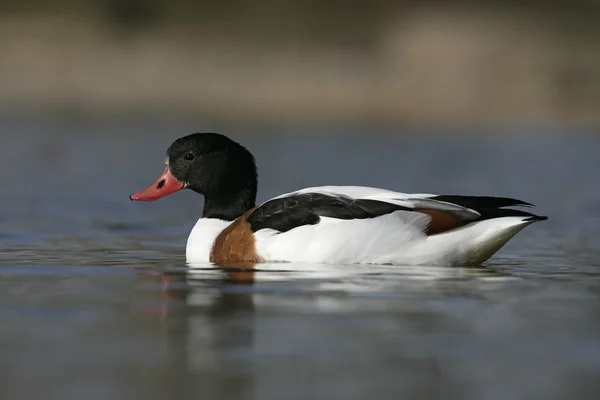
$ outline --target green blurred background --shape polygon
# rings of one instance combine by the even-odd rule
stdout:
[[[235,121],[241,123],[282,124],[312,123],[385,125],[395,127],[434,126],[575,126],[596,129],[600,124],[600,2],[591,0],[563,1],[442,1],[246,0],[242,1],[74,0],[0,0],[0,115],[44,116],[101,118],[128,115],[166,115],[178,118],[200,118],[204,121]]]

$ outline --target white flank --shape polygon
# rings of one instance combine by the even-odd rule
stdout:
[[[377,218],[345,220],[323,217],[316,225],[304,225],[283,233],[270,229],[265,229],[255,232],[257,251],[264,261],[304,262],[309,263],[423,265],[435,266],[478,265],[490,257],[518,232],[531,223],[527,217],[503,217],[469,223],[463,227],[429,237],[423,233],[430,221],[430,215],[408,211],[397,211]],[[480,217],[476,211],[453,204],[430,200],[431,194],[407,194],[367,187],[353,187],[325,186],[306,189],[276,197],[281,198],[290,195],[313,192],[334,195],[342,195],[357,199],[374,199],[411,208],[424,208],[451,211],[468,220]],[[194,227],[188,239],[186,254],[188,263],[199,263],[208,262],[213,244],[219,233],[228,226],[231,222],[214,219],[200,219]]]

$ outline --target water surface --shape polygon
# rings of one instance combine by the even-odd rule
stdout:
[[[227,131],[254,151],[259,167],[259,201],[303,187],[329,184],[378,186],[400,191],[513,196],[539,205],[535,212],[549,216],[551,220],[529,226],[482,268],[432,268],[282,264],[279,272],[255,272],[256,283],[240,282],[239,277],[204,264],[188,270],[184,258],[185,241],[202,208],[201,196],[184,192],[151,204],[131,203],[127,195],[152,183],[161,171],[164,151],[174,138],[204,128],[179,122],[126,122],[63,124],[5,123],[0,154],[0,179],[3,184],[0,241],[0,399],[163,399],[220,398],[224,399],[391,398],[521,399],[532,398],[596,398],[600,386],[600,230],[599,140],[593,137],[526,133],[498,136],[460,136],[451,132],[403,135],[357,129],[273,128],[246,132],[233,126]]]

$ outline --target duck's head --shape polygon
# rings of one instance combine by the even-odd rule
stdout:
[[[129,199],[139,201],[153,201],[187,188],[205,196],[205,207],[203,216],[216,212],[220,216],[227,216],[229,220],[231,215],[239,213],[236,217],[254,206],[257,187],[257,178],[255,162],[253,157],[249,151],[236,142],[223,135],[215,133],[196,133],[178,139],[167,149],[165,160],[165,170],[155,183],[147,188],[131,195]]]

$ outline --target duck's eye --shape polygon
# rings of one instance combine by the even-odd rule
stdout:
[[[194,154],[190,153],[187,153],[184,158],[186,159],[184,160],[193,160],[194,158]]]

